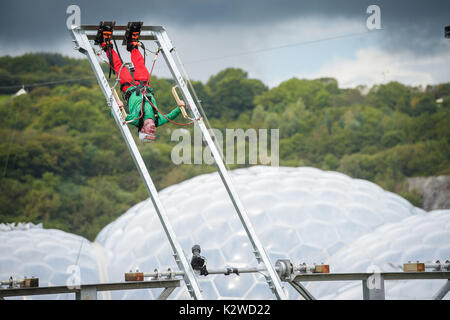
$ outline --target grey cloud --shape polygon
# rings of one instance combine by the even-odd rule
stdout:
[[[158,1],[151,0],[117,1],[92,0],[72,1],[46,1],[16,0],[1,3],[0,26],[2,30],[0,41],[2,45],[28,46],[32,51],[34,46],[47,47],[49,52],[59,42],[69,40],[69,35],[65,27],[67,5],[76,4],[81,7],[83,24],[96,24],[101,20],[113,20],[124,24],[130,20],[145,20],[146,23],[168,25],[186,28],[200,27],[211,28],[226,27],[231,25],[250,29],[262,25],[276,24],[289,19],[312,16],[320,17],[325,20],[339,17],[365,20],[367,7],[372,4],[378,4],[381,8],[382,25],[385,30],[380,45],[388,50],[406,50],[420,54],[431,54],[442,49],[443,27],[450,22],[450,1],[432,0],[428,1],[408,0],[397,1],[353,0],[342,1],[328,0],[303,1],[285,0],[272,1],[250,0],[228,0],[224,1],[212,0]]]

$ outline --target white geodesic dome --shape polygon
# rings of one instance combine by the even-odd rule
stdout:
[[[429,213],[405,218],[399,222],[387,224],[380,227],[372,233],[363,236],[344,249],[332,256],[330,262],[335,272],[365,272],[369,271],[386,272],[397,272],[402,270],[402,266],[399,262],[417,261],[428,262],[439,260],[443,263],[450,257],[450,210],[436,210]],[[386,299],[430,299],[447,280],[415,280],[397,281],[385,281],[385,291]],[[362,299],[362,293],[361,282],[351,282],[344,286],[331,283],[311,283],[310,288],[315,290],[317,294],[327,299]],[[445,299],[450,299],[448,294]]]
[[[373,264],[385,271],[393,271],[404,262],[418,260],[425,261],[450,259],[449,240],[450,210],[442,210],[428,213],[411,205],[408,201],[365,180],[353,179],[343,174],[305,167],[295,168],[276,168],[259,166],[231,171],[232,178],[256,231],[273,262],[280,258],[288,258],[295,263],[329,263],[333,272],[366,271],[368,265]],[[170,247],[150,200],[136,205],[102,230],[93,244],[81,237],[57,230],[51,230],[28,224],[16,226],[0,224],[0,279],[5,280],[10,277],[39,276],[41,286],[67,284],[67,268],[78,260],[81,273],[81,283],[111,282],[124,281],[124,273],[137,268],[142,271],[164,270],[169,267],[177,269]],[[192,245],[200,244],[211,268],[230,266],[240,267],[255,266],[256,262],[245,233],[217,173],[199,176],[160,191],[162,201],[185,253],[190,259]],[[218,275],[198,278],[205,299],[257,299],[274,298],[260,274],[244,274],[239,277]],[[442,284],[442,281],[419,280],[421,281],[386,281],[386,297],[397,299],[431,298]],[[304,284],[319,299],[359,299],[362,295],[361,283],[335,282]],[[145,290],[103,292],[103,298],[124,299],[154,299],[162,289]],[[190,298],[184,286],[170,295],[172,299]],[[73,295],[47,295],[40,298],[73,299]],[[295,291],[285,284],[291,299],[300,298]]]
[[[428,214],[412,205],[398,195],[385,191],[371,182],[351,178],[343,174],[306,167],[294,168],[277,168],[256,166],[232,171],[233,180],[258,235],[273,262],[280,258],[288,258],[296,263],[305,262],[310,263],[331,262],[332,258],[352,244],[357,243],[359,238],[372,233],[376,228],[405,220],[413,216],[421,218],[425,221]],[[184,251],[190,258],[192,245],[199,243],[211,269],[227,265],[240,267],[256,265],[249,242],[217,173],[199,176],[161,191],[160,196]],[[124,273],[130,270],[153,271],[156,267],[160,270],[176,266],[169,246],[151,202],[147,200],[136,205],[101,231],[96,240],[110,252],[106,260],[110,280],[121,281]],[[199,283],[205,297],[209,299],[232,298],[258,299],[273,298],[262,276],[258,274],[245,274],[240,276],[218,276],[201,277]],[[155,298],[160,292],[149,290],[126,293],[114,292],[112,298]],[[319,298],[331,294],[312,284],[310,291]],[[188,298],[187,291],[183,288],[175,291],[171,298]],[[298,294],[285,284],[291,298],[298,298]],[[442,248],[442,242],[435,241],[435,249]],[[450,222],[450,214],[443,214],[443,218]],[[429,257],[424,251],[423,258],[429,260],[435,257]],[[365,254],[372,256],[369,246]],[[385,262],[403,263],[403,260],[389,261]],[[339,264],[345,271],[348,265]],[[422,289],[420,283],[416,288],[417,292]],[[415,244],[411,244],[411,250],[416,249]],[[347,283],[340,283],[341,288]]]
[[[81,274],[80,283],[99,283],[101,274],[98,264],[100,260],[94,244],[82,237],[55,229],[43,229],[41,225],[19,223],[18,225],[10,224],[0,224],[0,280],[7,280],[11,277],[18,279],[34,277],[39,278],[39,286],[72,285],[77,283],[77,274]],[[32,299],[74,299],[73,294],[31,296]],[[75,268],[69,266],[79,266],[79,271]]]

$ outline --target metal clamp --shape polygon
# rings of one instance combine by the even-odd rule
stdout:
[[[277,272],[281,279],[285,281],[290,279],[294,269],[292,262],[288,259],[280,259],[276,261],[275,266]]]
[[[161,274],[159,272],[157,268],[155,268],[154,271],[154,277],[153,275],[152,280],[159,280],[161,278]]]

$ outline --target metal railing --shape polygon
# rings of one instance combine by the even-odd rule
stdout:
[[[105,283],[89,284],[82,284],[78,286],[54,286],[42,287],[12,288],[0,289],[0,299],[4,299],[4,297],[22,296],[43,295],[60,294],[75,293],[75,298],[78,300],[97,300],[97,293],[103,291],[131,290],[134,289],[146,289],[163,288],[163,290],[157,299],[165,299],[178,287],[180,287],[180,279],[160,279],[156,280],[131,282]]]

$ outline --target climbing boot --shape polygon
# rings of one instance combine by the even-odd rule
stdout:
[[[125,33],[125,39],[127,47],[127,49],[130,53],[134,48],[136,48],[140,45],[139,40],[141,29],[143,22],[128,22],[127,29]]]
[[[99,45],[103,48],[102,49],[106,51],[113,48],[112,41],[112,35],[115,24],[115,22],[113,21],[101,21],[99,25],[96,37],[94,41],[94,43]]]

